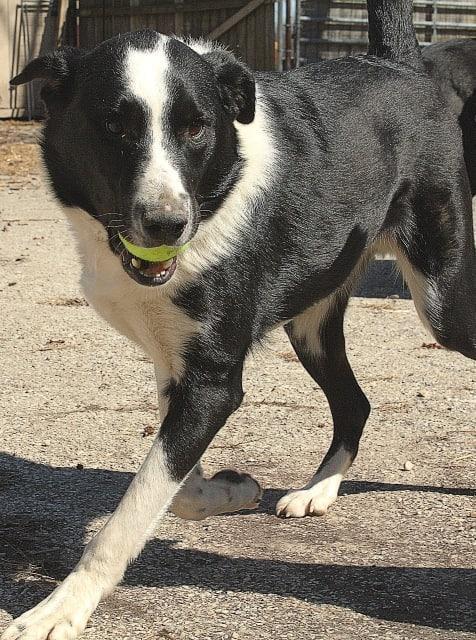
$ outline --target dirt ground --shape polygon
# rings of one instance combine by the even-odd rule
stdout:
[[[331,435],[330,416],[324,396],[300,366],[281,332],[274,333],[267,347],[251,356],[246,373],[246,400],[213,443],[204,459],[209,472],[230,466],[254,474],[266,490],[258,512],[216,517],[195,524],[168,515],[114,594],[97,609],[83,637],[88,640],[212,640],[297,639],[342,640],[467,640],[476,638],[476,582],[475,575],[476,503],[474,454],[476,430],[475,363],[433,346],[418,321],[411,300],[354,297],[347,319],[348,350],[357,376],[373,405],[358,458],[342,486],[341,497],[326,517],[283,521],[274,516],[274,504],[287,489],[308,480],[324,453]],[[0,340],[3,365],[0,378],[0,628],[49,593],[80,556],[84,542],[97,530],[114,508],[150,446],[157,423],[153,365],[135,348],[98,318],[84,300],[78,286],[78,263],[64,218],[39,175],[34,138],[38,128],[27,124],[19,133],[0,122]]]

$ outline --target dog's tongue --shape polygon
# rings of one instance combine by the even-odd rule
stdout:
[[[170,266],[171,260],[160,262],[150,262],[146,269],[141,269],[146,275],[154,277],[160,275],[161,272],[165,272]]]

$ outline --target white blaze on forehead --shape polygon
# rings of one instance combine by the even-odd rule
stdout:
[[[126,70],[129,87],[133,94],[145,102],[160,121],[165,104],[167,100],[167,88],[166,77],[169,66],[169,62],[166,50],[167,37],[163,36],[158,42],[154,49],[141,50],[130,48],[126,58]]]
[[[154,49],[140,50],[131,48],[127,53],[125,67],[130,92],[144,104],[149,110],[147,127],[149,131],[151,142],[150,154],[145,166],[138,194],[140,198],[148,199],[165,192],[171,196],[178,196],[185,192],[180,175],[168,156],[166,148],[167,138],[169,134],[167,128],[166,113],[170,100],[169,86],[167,80],[170,63],[167,51],[168,37],[162,35]]]

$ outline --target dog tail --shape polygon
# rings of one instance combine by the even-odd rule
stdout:
[[[416,67],[422,67],[422,58],[413,23],[413,0],[367,0],[369,24],[369,54],[378,57],[388,59],[394,62],[407,64]]]

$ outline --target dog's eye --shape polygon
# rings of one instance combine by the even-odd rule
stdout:
[[[203,134],[204,130],[204,126],[202,122],[198,121],[190,124],[187,128],[186,132],[189,137],[193,139],[197,139],[198,138]]]
[[[197,120],[189,123],[178,129],[178,136],[184,141],[193,142],[197,142],[201,140],[206,129],[205,123],[201,120]]]
[[[122,136],[125,130],[122,122],[118,119],[110,119],[105,122],[105,127],[107,132],[112,135],[117,136]]]

